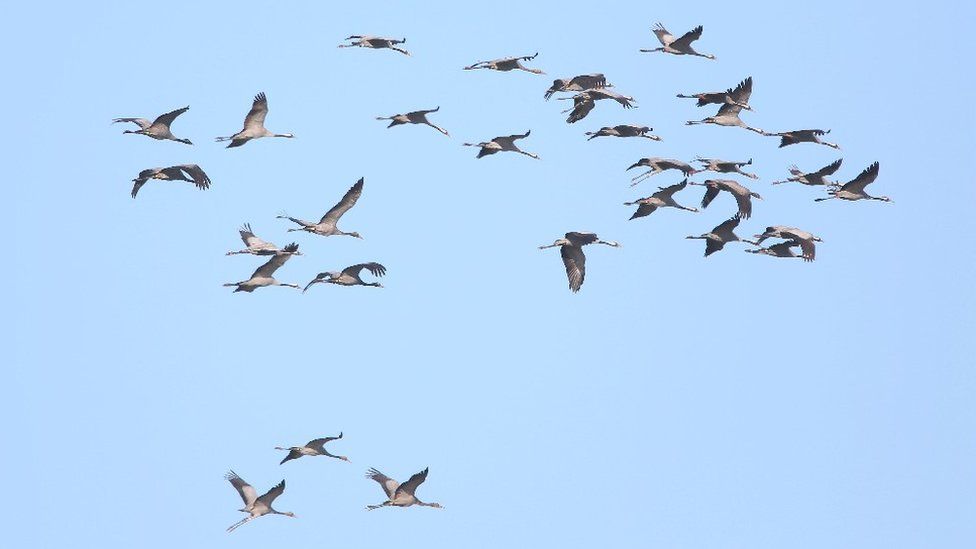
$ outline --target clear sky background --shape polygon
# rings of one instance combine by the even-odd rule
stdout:
[[[368,549],[399,543],[432,549],[517,547],[836,548],[971,547],[976,536],[974,282],[972,157],[975,150],[970,2],[864,4],[828,1],[810,4],[670,3],[408,3],[16,3],[8,6],[0,37],[6,73],[4,135],[9,353],[0,410],[3,418],[5,547],[259,548],[281,543]],[[680,179],[672,171],[631,189],[625,168],[644,155],[691,159],[698,155],[753,161],[761,180],[744,182],[764,197],[737,232],[747,237],[774,223],[802,227],[822,237],[815,263],[752,256],[736,243],[704,260],[702,242],[683,239],[706,231],[734,213],[733,200],[724,194],[700,214],[665,209],[633,222],[627,202]],[[318,272],[372,260],[388,266],[385,289],[316,286],[306,294],[282,287],[235,295],[221,283],[246,279],[262,259],[223,254],[241,246],[236,230],[244,221],[279,246],[295,239],[305,253],[278,270],[279,280],[304,284]],[[674,94],[725,89],[751,74],[755,83],[748,123],[772,131],[826,127],[842,151],[806,144],[778,150],[776,140],[735,128],[683,126],[712,112]],[[845,181],[877,159],[882,173],[870,190],[896,202],[814,203],[818,188],[769,185],[794,163],[812,171],[842,156]],[[564,123],[566,102],[542,100],[553,78],[600,71],[640,108],[602,103],[579,124]],[[231,467],[261,492],[285,477],[288,490],[274,503],[299,518],[266,517],[227,535],[241,502],[222,474]],[[536,250],[570,230],[595,231],[623,248],[589,247],[587,282],[576,296],[568,290],[558,250]],[[366,178],[364,196],[340,223],[366,239],[291,234],[278,212],[316,220],[360,177]],[[429,465],[431,474],[417,495],[447,508],[362,510],[385,497],[363,474],[371,465],[400,480]],[[270,98],[269,128],[298,138],[261,140],[227,151],[212,138],[236,132],[258,91]],[[214,181],[206,193],[184,183],[149,182],[133,201],[130,181],[142,168],[198,162]],[[172,129],[194,147],[124,134],[112,117],[153,116],[190,104]],[[637,52],[658,45],[649,27],[658,20],[677,34],[704,24],[698,48],[718,61]],[[276,447],[341,432],[332,449],[353,462],[308,457],[279,467]],[[529,130],[521,146],[543,160],[504,153],[479,160],[462,143]],[[534,53],[546,75],[461,71],[473,61]],[[363,33],[407,37],[411,58],[389,51],[335,48],[346,35]],[[432,107],[451,138],[419,125],[388,129],[373,117]],[[582,132],[621,123],[647,123],[665,141],[603,138],[587,142]],[[678,193],[679,203],[698,205],[700,188]]]

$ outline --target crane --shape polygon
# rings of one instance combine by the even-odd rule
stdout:
[[[840,149],[840,146],[834,143],[823,141],[821,137],[830,133],[830,130],[814,129],[804,129],[785,132],[763,132],[763,135],[782,138],[779,147],[780,148],[804,142],[814,143],[827,146],[836,149]]]
[[[231,141],[227,148],[239,147],[251,140],[267,137],[271,137],[294,138],[294,135],[290,133],[277,134],[267,130],[264,124],[268,111],[268,104],[266,96],[264,92],[260,92],[254,98],[251,109],[245,117],[243,129],[232,136],[220,137],[215,138],[217,142]]]
[[[415,505],[436,508],[444,508],[438,503],[427,503],[420,500],[415,496],[415,491],[427,478],[429,467],[413,475],[402,485],[374,468],[367,470],[366,476],[380,484],[387,496],[387,501],[377,505],[370,505],[365,508],[371,510],[389,506],[400,507],[407,507]]]
[[[477,143],[463,143],[463,146],[481,147],[476,159],[502,151],[515,152],[536,159],[540,158],[537,154],[526,152],[520,149],[514,142],[517,140],[524,139],[530,135],[531,129],[522,134],[518,134],[496,137],[489,141]]]
[[[677,98],[688,98],[697,99],[697,106],[700,107],[710,104],[732,104],[737,105],[746,110],[754,110],[749,104],[738,101],[734,98],[734,92],[733,88],[729,88],[723,92],[707,92],[688,94],[677,94]],[[752,78],[751,76],[742,81],[751,87],[752,83]]]
[[[132,180],[134,184],[131,193],[132,198],[135,199],[139,191],[145,183],[151,179],[173,181],[185,181],[193,183],[199,190],[205,190],[210,187],[211,181],[205,172],[196,164],[183,164],[161,168],[160,167],[141,170],[137,177]]]
[[[720,173],[736,173],[752,179],[758,179],[757,175],[753,173],[748,173],[740,169],[744,166],[752,164],[752,158],[745,162],[735,161],[729,161],[709,158],[697,157],[695,160],[703,164],[701,171],[712,171]]]
[[[691,182],[688,184],[707,187],[706,191],[701,203],[702,208],[706,208],[718,195],[722,191],[728,192],[734,196],[738,208],[737,217],[747,219],[751,217],[752,209],[752,198],[763,199],[760,195],[752,191],[733,180],[717,179],[713,179],[700,183]]]
[[[224,255],[250,254],[255,255],[273,255],[280,251],[278,247],[272,243],[267,242],[255,236],[249,224],[245,223],[239,230],[240,236],[246,246],[245,250],[233,251],[229,251]],[[299,252],[295,251],[293,255],[303,255]]]
[[[774,185],[790,182],[798,182],[805,185],[817,186],[824,185],[828,185],[832,186],[837,184],[827,180],[826,177],[835,173],[841,166],[843,159],[841,158],[825,166],[814,172],[805,173],[799,169],[796,165],[792,165],[789,169],[792,176],[785,180],[775,181],[771,182]]]
[[[696,51],[691,47],[691,43],[698,40],[701,36],[703,31],[703,27],[699,25],[692,30],[687,32],[679,38],[675,38],[659,21],[652,29],[662,46],[654,49],[641,49],[640,51],[645,53],[654,52],[662,52],[677,55],[689,55],[702,57],[713,60],[717,58],[713,55],[709,54],[703,54]]]
[[[232,470],[225,475],[225,479],[229,481],[238,492],[246,506],[238,510],[249,515],[240,521],[230,526],[226,532],[231,532],[250,521],[265,515],[273,514],[282,515],[295,518],[295,514],[291,512],[281,512],[273,509],[272,505],[275,499],[283,493],[285,488],[285,481],[283,480],[261,496],[257,496],[256,490]]]
[[[578,75],[568,79],[555,79],[551,87],[544,93],[544,98],[548,101],[553,94],[557,92],[577,92],[595,88],[612,87],[612,84],[607,83],[605,76],[601,73],[588,74]]]
[[[739,225],[741,218],[737,216],[733,217],[714,227],[710,232],[697,236],[687,236],[686,239],[702,239],[706,240],[706,248],[704,254],[704,258],[722,249],[727,243],[739,241],[751,244],[756,244],[755,242],[747,240],[743,240],[734,233],[734,229]]]
[[[519,70],[536,74],[545,74],[545,72],[539,69],[525,67],[520,61],[530,61],[534,59],[538,56],[538,52],[530,56],[525,56],[509,57],[485,61],[480,61],[468,66],[464,67],[463,70],[474,70],[485,69],[505,72],[515,70]]]
[[[649,215],[659,208],[670,207],[692,212],[699,212],[696,208],[685,207],[675,202],[673,195],[677,192],[686,188],[688,182],[687,178],[680,183],[665,187],[659,187],[659,190],[650,196],[631,202],[625,202],[624,205],[638,205],[638,210],[629,218],[631,220]]]
[[[323,272],[318,274],[315,279],[309,282],[304,289],[303,293],[309,289],[313,284],[320,283],[327,283],[346,286],[353,286],[357,285],[383,288],[382,284],[377,282],[369,283],[364,282],[360,277],[360,272],[364,269],[366,269],[375,276],[381,277],[385,275],[386,269],[383,265],[374,262],[351,265],[340,272]]]
[[[439,111],[439,106],[433,109],[413,111],[405,114],[400,114],[384,117],[377,117],[376,120],[391,120],[390,124],[386,127],[390,128],[398,125],[407,124],[425,124],[435,129],[444,135],[449,136],[448,131],[430,122],[425,115]]]
[[[729,127],[737,126],[764,135],[769,135],[765,131],[745,124],[739,117],[743,105],[747,105],[751,96],[752,90],[752,78],[747,78],[740,83],[735,89],[729,91],[730,101],[723,103],[715,115],[698,121],[687,121],[685,125],[712,124]]]
[[[404,49],[397,47],[398,44],[402,44],[406,42],[406,38],[400,39],[396,39],[364,35],[352,35],[344,39],[352,43],[339,45],[338,48],[359,47],[374,49],[390,49],[408,56],[412,55]]]
[[[341,432],[337,437],[327,437],[314,439],[310,441],[303,446],[293,447],[275,447],[276,450],[281,450],[290,452],[281,460],[280,464],[305,456],[326,456],[348,462],[350,461],[346,456],[334,455],[328,452],[325,448],[325,444],[331,441],[338,440],[343,438],[343,433]]]
[[[259,287],[274,286],[281,286],[301,289],[297,284],[286,283],[282,283],[273,278],[274,272],[284,264],[293,255],[297,255],[298,249],[298,244],[292,243],[285,247],[282,251],[274,253],[274,256],[256,270],[254,272],[248,280],[237,282],[222,284],[226,287],[236,287],[234,292],[252,292]]]
[[[191,107],[187,106],[161,115],[151,122],[143,118],[117,118],[113,119],[112,123],[134,123],[140,128],[137,130],[125,130],[123,134],[138,134],[147,136],[157,140],[170,140],[175,141],[189,145],[193,143],[188,139],[179,138],[172,134],[170,127],[172,122],[180,115],[187,111]]]
[[[625,172],[637,167],[647,167],[651,169],[633,178],[631,186],[635,186],[642,181],[648,178],[668,170],[674,169],[682,172],[686,178],[701,171],[696,169],[688,163],[679,160],[656,157],[645,157],[628,167]]]
[[[661,137],[647,133],[654,129],[648,126],[641,126],[630,124],[612,126],[611,128],[606,126],[595,132],[585,132],[585,135],[591,136],[587,140],[591,140],[597,137],[607,136],[622,137],[642,137],[657,141],[661,141]]]
[[[343,235],[362,239],[358,232],[344,232],[337,227],[338,219],[354,206],[362,194],[364,183],[364,178],[360,178],[345,194],[342,199],[323,216],[317,224],[282,214],[275,217],[281,219],[288,219],[301,227],[288,229],[289,232],[298,231],[304,231],[323,236]]]
[[[756,241],[756,245],[760,245],[766,238],[779,238],[797,242],[801,249],[802,256],[805,261],[814,261],[816,252],[815,242],[822,242],[822,239],[806,231],[794,227],[784,226],[768,226],[762,234],[755,235]]]
[[[539,246],[539,250],[556,247],[560,247],[560,252],[566,271],[571,291],[575,293],[579,291],[584,281],[585,275],[585,263],[586,259],[582,248],[586,245],[596,243],[614,247],[621,247],[617,242],[600,240],[595,233],[579,232],[568,232],[563,239],[558,239],[551,245]]]
[[[857,177],[837,188],[828,191],[832,196],[814,199],[818,202],[833,199],[839,199],[851,201],[862,200],[874,200],[886,202],[893,202],[888,196],[873,196],[866,193],[865,187],[875,181],[879,173],[879,162],[875,162],[861,172]]]

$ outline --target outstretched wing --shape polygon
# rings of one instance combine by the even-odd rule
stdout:
[[[528,137],[532,130],[528,130],[523,134],[517,134],[506,136],[499,137],[494,140],[496,142],[500,140],[506,140],[510,142]]]
[[[675,41],[674,37],[661,23],[657,23],[652,30],[662,45],[667,46]]]
[[[723,103],[716,115],[731,114],[737,114],[741,112],[742,108],[740,104],[748,104],[752,91],[752,77],[749,77],[738,84],[736,88],[727,90],[726,95],[735,103]]]
[[[362,193],[364,182],[364,178],[360,178],[347,192],[342,199],[321,218],[320,223],[330,222],[334,224],[338,221],[340,217],[355,205]]]
[[[740,219],[738,216],[734,216],[713,228],[711,232],[724,238],[733,234],[734,230],[740,224]]]
[[[662,199],[666,199],[672,197],[674,193],[675,193],[687,187],[687,178],[680,183],[665,187],[659,189],[659,191],[655,192],[652,196]]]
[[[366,477],[378,482],[390,500],[393,498],[399,486],[398,482],[385,475],[374,468],[370,468],[366,473]]]
[[[862,171],[858,176],[843,186],[840,190],[858,193],[862,193],[867,185],[875,181],[879,173],[879,162],[875,162],[867,168]]]
[[[158,124],[169,126],[175,119],[177,117],[188,110],[189,110],[189,106],[179,109],[166,113],[157,117],[153,123],[153,125]]]
[[[680,50],[690,48],[691,43],[697,40],[701,37],[703,30],[703,26],[699,26],[686,33],[676,40],[674,40],[669,44],[673,49]]]
[[[111,122],[116,123],[127,123],[129,122],[134,123],[144,130],[152,125],[152,122],[146,119],[142,118],[116,118]]]
[[[574,293],[579,291],[584,281],[585,275],[585,256],[581,247],[577,246],[561,246],[561,255],[566,271],[570,288]]]
[[[199,189],[204,190],[210,188],[211,181],[208,175],[196,164],[184,164],[184,165],[173,166],[186,174]]]
[[[256,500],[270,507],[275,499],[282,494],[285,488],[285,480],[282,480],[281,482],[269,490],[264,494],[257,498],[259,499]]]
[[[843,157],[813,173],[813,174],[822,177],[834,174],[838,170],[842,163]]]
[[[572,78],[567,86],[574,84],[583,89],[603,88],[608,86],[605,77],[602,73],[593,73],[595,74],[578,75]]]
[[[644,203],[640,203],[636,212],[632,215],[630,219],[633,219],[647,216],[654,212],[658,207],[656,205]]]
[[[251,278],[255,278],[259,277],[266,278],[271,278],[276,270],[282,266],[298,249],[298,244],[292,243],[285,247],[282,251],[278,252],[273,256],[266,263],[262,265],[253,273]]]
[[[260,92],[255,97],[253,101],[252,106],[245,118],[244,124],[244,128],[263,128],[265,119],[268,111],[268,104],[264,92]]]
[[[716,187],[709,186],[706,191],[701,202],[701,208],[707,208],[710,203],[719,195],[720,189]]]
[[[258,497],[253,487],[247,483],[232,470],[225,475],[225,479],[229,481],[238,492],[242,499],[246,508],[250,506],[256,501]]]
[[[350,275],[358,278],[362,269],[365,268],[375,276],[381,276],[385,275],[386,269],[383,265],[375,262],[370,262],[361,264],[353,265],[343,269],[342,273]]]
[[[595,101],[587,99],[589,100],[577,102],[574,106],[574,108],[567,119],[567,123],[574,123],[586,117],[595,106]]]
[[[325,452],[325,444],[331,441],[340,439],[343,437],[343,433],[341,431],[338,436],[334,437],[329,437],[319,438],[309,441],[305,446],[313,449],[320,452]]]
[[[407,481],[403,483],[396,489],[396,493],[405,493],[412,496],[415,494],[415,490],[424,482],[428,474],[429,467],[424,469],[424,470],[411,476]]]
[[[249,224],[244,224],[239,230],[240,237],[246,246],[253,247],[270,246],[270,243],[262,240],[254,234]]]

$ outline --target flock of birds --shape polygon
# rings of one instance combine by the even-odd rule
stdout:
[[[285,491],[285,479],[258,497],[256,490],[231,469],[225,476],[241,497],[245,506],[238,511],[248,514],[246,517],[228,527],[226,531],[231,532],[254,519],[267,515],[280,515],[292,517],[297,516],[292,512],[277,511],[273,506],[273,501]],[[437,508],[442,508],[441,504],[424,502],[415,496],[416,489],[427,479],[429,468],[414,474],[405,482],[401,484],[374,468],[370,468],[365,476],[379,483],[387,498],[383,503],[366,506],[367,511],[389,506],[398,507],[407,507],[415,505]],[[330,453],[326,448],[327,443],[344,438],[342,433],[335,437],[326,437],[314,439],[301,446],[285,447],[275,447],[276,450],[288,451],[287,455],[281,460],[280,465],[292,460],[307,456],[323,456],[350,462],[347,457]]]
[[[699,166],[676,159],[647,156],[627,167],[646,169],[631,179],[631,187],[668,170],[682,173],[683,181],[659,188],[651,195],[624,204],[637,207],[630,220],[641,218],[668,207],[691,212],[700,210],[677,203],[675,195],[693,185],[705,188],[699,207],[705,209],[724,192],[736,200],[735,214],[706,233],[686,237],[704,240],[706,257],[737,241],[754,246],[746,252],[782,258],[816,259],[816,243],[823,240],[809,232],[792,226],[770,226],[751,240],[739,237],[735,232],[742,220],[752,217],[753,200],[763,197],[732,178],[689,181],[696,173],[711,172],[757,180],[758,176],[745,170],[752,162],[699,157],[694,160]],[[319,283],[353,286],[383,287],[379,282],[366,282],[360,277],[364,269],[376,278],[386,275],[386,267],[371,261],[350,266],[338,272],[322,272],[304,286],[277,281],[273,274],[294,255],[302,255],[296,242],[281,248],[256,236],[248,223],[238,230],[246,248],[226,253],[230,255],[246,254],[270,257],[246,280],[224,284],[238,292],[250,292],[264,286],[283,286],[306,290]],[[760,135],[780,138],[779,147],[812,142],[839,150],[839,146],[822,139],[830,130],[808,129],[773,133],[747,125],[740,117],[742,111],[754,111],[749,103],[754,83],[750,76],[734,87],[722,91],[676,95],[680,98],[697,99],[697,106],[719,105],[716,114],[686,125],[710,124],[740,127]],[[574,101],[566,121],[571,124],[586,118],[600,100],[610,100],[629,110],[637,100],[612,90],[603,73],[556,79],[543,95],[546,101],[558,93],[572,94],[558,99]],[[771,184],[795,183],[826,188],[828,195],[815,200],[891,200],[887,197],[869,195],[864,189],[877,178],[880,165],[876,162],[844,184],[828,179],[841,168],[841,158],[817,170],[808,172],[792,165],[789,178]],[[579,291],[585,279],[585,246],[592,244],[620,247],[616,242],[604,240],[594,233],[572,231],[540,249],[559,247],[571,291]],[[365,187],[362,177],[315,223],[283,214],[276,216],[296,224],[289,232],[300,231],[322,236],[348,236],[362,239],[359,233],[342,231],[337,223],[358,201]],[[247,517],[228,528],[229,532],[254,519],[269,514],[295,516],[291,513],[276,511],[271,505],[285,490],[284,480],[259,497],[253,487],[231,470],[226,477],[241,496]],[[427,479],[427,468],[400,484],[373,468],[366,475],[380,484],[388,499],[367,509],[389,506],[404,507],[416,505],[440,508],[440,504],[420,502],[414,491]],[[264,93],[256,95],[239,133],[215,139],[231,148],[240,147],[253,140],[267,137],[294,138],[292,133],[275,133],[264,127],[269,105]],[[196,163],[142,170],[133,181],[133,199],[149,180],[188,181],[200,189],[210,188],[211,180]],[[113,122],[135,124],[139,128],[123,132],[192,145],[190,140],[174,136],[170,126],[189,106],[166,113],[152,121],[142,118],[115,118]],[[659,52],[715,59],[715,55],[699,53],[691,45],[703,35],[701,25],[677,38],[659,23],[652,29],[662,46],[640,52]],[[477,159],[506,151],[538,159],[540,155],[522,150],[515,142],[528,138],[532,130],[465,145],[478,148]],[[539,75],[545,72],[522,64],[536,60],[538,54],[475,62],[463,70],[523,71]],[[585,133],[590,141],[598,137],[644,138],[661,142],[648,126],[623,124]],[[340,48],[355,47],[393,50],[409,57],[410,53],[400,46],[407,40],[353,34]],[[427,118],[440,110],[436,108],[378,117],[390,127],[407,124],[426,125],[447,136],[451,134]],[[324,445],[343,436],[315,439],[303,446],[276,449],[289,451],[282,463],[305,456],[326,456],[346,461],[347,457],[330,454]],[[764,248],[763,241],[773,238],[781,241]]]
[[[771,226],[752,240],[740,238],[734,232],[741,221],[752,216],[752,201],[763,197],[735,180],[722,178],[691,181],[687,178],[703,172],[738,175],[755,180],[759,177],[742,169],[753,162],[697,157],[698,166],[673,158],[645,157],[626,169],[647,168],[632,179],[632,186],[670,169],[680,172],[685,179],[625,205],[638,207],[630,219],[645,217],[660,208],[670,207],[696,213],[699,209],[680,205],[673,196],[690,185],[706,187],[699,206],[705,210],[722,192],[732,195],[738,208],[730,218],[705,233],[687,238],[706,240],[705,257],[723,249],[729,242],[741,242],[757,247],[746,251],[775,257],[814,260],[819,237],[797,227]],[[224,284],[246,293],[265,286],[286,286],[306,291],[315,283],[383,287],[377,282],[364,282],[360,276],[364,269],[378,278],[386,274],[386,267],[376,262],[356,264],[337,272],[322,272],[306,285],[278,282],[273,275],[292,255],[301,255],[295,242],[282,248],[258,238],[247,223],[238,231],[247,248],[229,254],[272,256],[246,280]],[[771,133],[747,124],[739,117],[743,110],[754,111],[749,103],[754,85],[751,76],[725,91],[678,94],[678,98],[697,99],[697,106],[720,105],[715,115],[685,122],[689,125],[708,124],[743,128],[761,135],[780,138],[779,148],[809,142],[839,149],[838,145],[821,139],[831,130],[811,129]],[[573,94],[557,99],[574,101],[566,121],[572,124],[585,118],[601,100],[611,100],[628,109],[634,107],[635,99],[614,91],[603,74],[596,73],[555,80],[543,96],[547,100],[557,93]],[[789,182],[825,187],[828,195],[814,200],[819,201],[834,199],[891,201],[887,196],[871,196],[864,189],[878,177],[879,165],[877,161],[845,184],[827,179],[841,168],[841,158],[815,171],[806,172],[794,165],[789,170],[792,176],[773,185]],[[559,246],[571,291],[578,292],[585,278],[584,246],[595,242],[618,248],[618,243],[601,239],[592,233],[571,231],[543,249]],[[337,227],[338,219],[356,204],[363,191],[364,179],[360,179],[317,223],[283,215],[276,217],[287,219],[299,226],[288,231],[303,231],[322,236],[343,235],[362,239],[358,232],[344,232]],[[267,137],[294,138],[292,133],[274,133],[264,126],[269,104],[264,93],[257,94],[239,132],[215,140],[228,143],[227,148],[239,147],[255,139]],[[142,170],[133,181],[132,198],[150,180],[188,181],[201,189],[208,189],[212,181],[197,163]],[[701,25],[677,38],[658,22],[652,30],[662,46],[639,51],[696,56],[714,60],[716,56],[697,52],[692,46],[704,33]],[[142,118],[115,118],[113,122],[135,123],[139,129],[124,132],[193,145],[190,140],[174,136],[170,128],[175,119],[188,110],[188,106],[166,113],[152,121]],[[539,154],[522,150],[515,142],[530,137],[532,130],[465,145],[478,148],[477,158],[510,151],[539,160]],[[521,71],[543,75],[544,71],[522,64],[537,59],[538,54],[480,61],[462,68],[468,70]],[[339,48],[389,49],[409,56],[402,39],[352,34]],[[585,133],[589,140],[599,137],[637,137],[661,141],[648,125],[622,124]],[[390,121],[388,127],[409,124],[429,126],[448,137],[449,131],[431,122],[427,116],[439,111],[439,107],[376,118]],[[766,237],[784,240],[771,246],[761,247]]]

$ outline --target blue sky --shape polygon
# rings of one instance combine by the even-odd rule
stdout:
[[[971,71],[973,11],[968,3],[897,3],[882,9],[826,0],[797,10],[788,5],[744,7],[736,3],[502,4],[497,11],[455,3],[274,6],[266,3],[11,5],[0,38],[10,79],[4,88],[8,256],[13,354],[0,410],[5,418],[5,538],[11,547],[264,547],[271,543],[324,543],[343,548],[376,547],[404,538],[427,547],[965,547],[974,541],[974,311],[973,180],[963,167],[976,149]],[[704,260],[702,243],[683,236],[705,232],[734,212],[726,195],[698,215],[666,209],[632,222],[626,202],[679,179],[669,172],[631,189],[624,168],[645,155],[692,159],[697,155],[753,160],[761,181],[745,183],[764,196],[738,234],[751,235],[774,223],[803,227],[823,237],[814,264],[746,255],[738,244]],[[241,245],[235,229],[244,222],[280,246],[294,239],[305,252],[278,271],[280,281],[305,283],[318,272],[376,260],[388,267],[383,290],[316,286],[305,295],[282,287],[235,295],[219,284],[246,278],[261,260],[222,254]],[[755,83],[748,123],[773,131],[823,126],[842,151],[806,144],[778,150],[775,140],[733,128],[682,126],[710,114],[674,94],[722,89],[752,75]],[[794,163],[813,170],[843,156],[846,180],[877,159],[882,174],[870,190],[896,203],[813,203],[816,188],[768,185]],[[565,103],[541,98],[553,78],[602,71],[620,92],[637,97],[637,110],[602,103],[581,123],[565,124]],[[300,518],[267,517],[227,535],[241,502],[222,475],[231,467],[261,491],[285,477],[289,486],[275,506]],[[624,246],[588,248],[588,277],[579,295],[569,293],[557,250],[536,250],[570,230],[590,230]],[[341,224],[365,240],[288,233],[279,211],[315,220],[361,176],[365,194]],[[419,496],[447,509],[362,509],[384,499],[377,485],[361,476],[371,465],[400,480],[429,465]],[[269,128],[298,138],[259,141],[226,151],[212,137],[234,133],[259,90],[270,98]],[[130,180],[142,168],[198,162],[214,181],[206,193],[181,183],[150,182],[133,201]],[[649,28],[659,20],[677,34],[702,23],[699,51],[717,54],[718,61],[637,53],[657,44]],[[172,128],[195,147],[122,134],[113,116],[152,116],[190,104]],[[274,448],[340,432],[346,437],[333,448],[353,462],[306,458],[280,466]],[[543,160],[503,154],[479,160],[459,143],[529,130],[522,147]],[[460,71],[475,60],[536,53],[545,75]],[[336,47],[347,34],[405,36],[412,55]],[[451,139],[418,125],[388,129],[373,117],[439,106],[431,120],[451,131]],[[583,133],[619,123],[650,124],[664,142],[602,138],[587,142]],[[696,205],[700,188],[677,194],[680,203]]]

